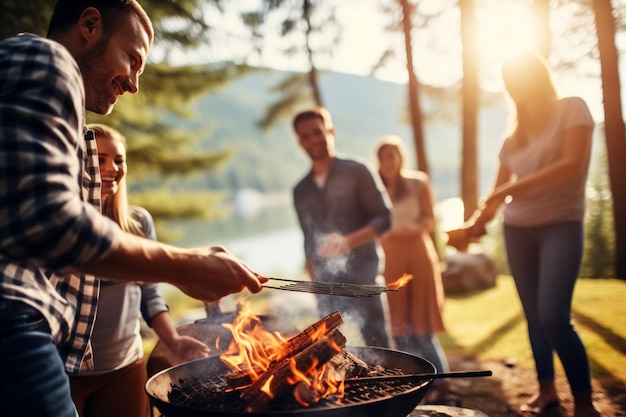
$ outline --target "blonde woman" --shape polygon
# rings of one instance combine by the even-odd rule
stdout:
[[[587,417],[599,415],[592,404],[592,390],[589,363],[586,350],[571,321],[572,298],[583,254],[583,220],[585,213],[585,185],[587,179],[594,122],[585,102],[579,97],[558,97],[548,65],[542,57],[533,52],[524,52],[503,63],[502,72],[505,87],[514,105],[515,124],[510,134],[503,143],[499,155],[500,164],[493,190],[486,200],[483,210],[477,212],[467,227],[469,238],[479,237],[486,233],[485,226],[504,205],[503,226],[509,266],[525,313],[530,341],[535,361],[539,388],[536,396],[519,408],[522,413],[540,414],[561,404],[555,385],[554,352],[558,355],[565,370],[575,404],[575,417]]]
[[[147,416],[149,411],[149,401],[144,389],[147,378],[147,373],[139,326],[140,314],[169,348],[178,355],[182,362],[207,357],[210,349],[198,340],[178,334],[168,312],[168,308],[160,294],[157,284],[131,283],[101,280],[100,296],[94,329],[91,340],[93,349],[94,369],[70,378],[72,397],[81,417],[130,416]],[[153,221],[148,211],[142,208],[128,205],[125,179],[127,168],[125,138],[116,130],[100,123],[87,126],[95,132],[102,183],[102,202],[103,214],[114,220],[123,230],[155,240],[156,238]]]

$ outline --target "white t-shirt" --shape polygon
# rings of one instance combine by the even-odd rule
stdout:
[[[506,205],[504,212],[504,223],[513,226],[528,227],[583,220],[585,211],[585,188],[589,163],[588,158],[584,173],[557,183],[546,184],[538,187],[514,198]],[[518,150],[513,150],[505,143],[500,152],[500,163],[508,168],[512,174],[517,175],[518,180],[554,163],[562,157],[564,134],[566,130],[580,126],[588,126],[593,128],[594,122],[585,102],[579,97],[561,98],[557,103],[555,114],[542,132],[529,138],[529,143],[525,148]]]

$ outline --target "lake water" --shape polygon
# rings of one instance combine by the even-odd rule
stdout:
[[[269,198],[246,193],[246,197],[241,199],[239,204],[234,205],[232,215],[219,221],[197,220],[176,222],[172,224],[182,231],[182,238],[173,244],[188,247],[195,246],[222,245],[260,273],[269,276],[300,278],[304,272],[303,236],[290,200],[284,196]],[[439,218],[439,225],[442,230],[449,230],[462,225],[462,204],[459,199],[448,199],[437,204],[435,208]]]
[[[302,234],[299,227],[292,206],[283,200],[272,199],[273,203],[262,203],[255,209],[250,208],[254,203],[250,200],[246,202],[246,212],[235,209],[229,217],[217,221],[201,220],[181,221],[172,223],[172,226],[182,232],[182,237],[173,244],[186,247],[216,245],[222,245],[245,262],[252,268],[262,274],[297,278],[302,275],[304,262]]]

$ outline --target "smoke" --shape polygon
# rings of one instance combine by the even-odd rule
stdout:
[[[345,255],[333,257],[319,257],[317,264],[317,267],[321,267],[325,273],[334,275],[341,274],[345,274],[347,271],[347,266],[351,251],[345,254]],[[337,232],[331,233],[317,234],[314,239],[315,243],[315,247],[318,252],[321,248],[329,245],[332,239],[336,239],[337,236],[341,235]]]

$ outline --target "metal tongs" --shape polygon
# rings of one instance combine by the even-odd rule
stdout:
[[[267,288],[291,291],[340,296],[353,297],[372,297],[388,291],[397,291],[400,287],[413,278],[411,275],[405,275],[387,286],[347,283],[307,281],[270,277],[268,281],[262,285]],[[278,281],[274,283],[271,281]]]

